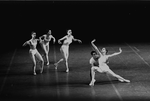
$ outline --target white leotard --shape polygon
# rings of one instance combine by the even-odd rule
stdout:
[[[102,71],[108,71],[109,69],[109,68],[106,62],[107,62],[108,58],[108,56],[107,55],[103,56],[103,54],[98,60],[99,64],[99,68],[100,67]]]
[[[105,64],[107,63],[105,62],[109,59],[108,58],[105,54],[105,56],[101,56],[98,60],[100,65]]]
[[[37,43],[37,39],[31,40],[33,39],[29,40],[29,43],[30,49],[36,49]]]
[[[44,36],[43,43],[44,45],[48,45],[51,40],[51,36],[52,38],[51,34],[47,39],[47,36],[46,35],[42,35]]]
[[[63,43],[63,45],[68,45],[72,43],[73,36],[72,35],[68,36],[66,34],[66,37],[64,38],[66,38]]]

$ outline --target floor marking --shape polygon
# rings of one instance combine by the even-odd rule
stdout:
[[[55,44],[53,48],[54,50],[54,62],[56,62],[56,55],[55,46]]]
[[[135,51],[133,49],[130,45],[126,43],[128,46],[129,47],[136,53],[134,54],[137,54],[144,62],[146,64],[150,67],[150,66],[139,54]],[[142,84],[141,82],[140,85],[142,85],[142,88],[144,92],[148,92],[149,94],[149,92]],[[139,87],[138,86],[138,88],[139,88]]]
[[[60,99],[59,100],[60,97],[60,91],[58,81],[59,83],[58,74],[57,70],[55,70],[56,81],[57,87],[56,85],[57,91],[57,97],[59,101]],[[54,50],[54,61],[56,64],[56,57],[55,44],[53,48]]]
[[[16,53],[17,49],[16,48],[12,56],[11,60],[9,64],[9,67],[7,69],[6,76],[5,74],[4,80],[1,87],[0,91],[0,95],[1,94],[6,81],[7,77],[8,73],[9,75],[10,68],[14,59],[14,57]]]
[[[106,74],[108,78],[111,83],[111,84],[115,91],[120,100],[123,101],[123,100],[120,94],[117,89],[112,82],[109,76],[109,75]]]
[[[111,83],[111,84],[115,91],[120,100],[123,101],[123,100],[120,94],[117,89],[114,85],[109,76],[109,75],[106,74],[108,78]],[[122,59],[118,56],[120,60]],[[112,47],[111,48],[114,50]]]
[[[134,49],[139,52],[140,50],[134,46]]]
[[[129,48],[131,48],[131,50],[141,58],[145,64],[147,64],[150,68],[150,65],[138,54],[130,45],[126,43]]]

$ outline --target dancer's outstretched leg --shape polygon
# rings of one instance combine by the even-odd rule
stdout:
[[[125,79],[122,77],[116,74],[111,70],[107,71],[106,73],[116,78],[121,82],[125,82],[129,83],[131,81],[126,79]]]

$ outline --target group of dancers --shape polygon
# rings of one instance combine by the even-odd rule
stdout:
[[[42,35],[44,36],[39,37],[39,39],[36,39],[36,33],[34,32],[31,33],[32,38],[24,43],[23,46],[27,45],[31,46],[30,47],[29,53],[31,58],[33,62],[33,74],[36,75],[36,61],[35,57],[41,62],[40,65],[41,63],[41,68],[40,73],[44,72],[43,71],[44,64],[44,60],[43,58],[45,58],[46,65],[49,65],[49,59],[48,55],[49,51],[49,43],[51,40],[52,39],[53,39],[53,43],[55,43],[56,39],[52,36],[51,31],[50,29],[48,32],[49,33]],[[82,41],[78,39],[75,39],[73,35],[72,36],[72,32],[69,28],[69,30],[67,30],[67,35],[60,39],[58,41],[59,44],[62,44],[61,48],[60,49],[61,55],[62,53],[63,58],[58,61],[58,62],[53,65],[55,65],[55,69],[57,69],[59,63],[63,61],[64,60],[65,60],[66,68],[66,72],[69,72],[68,62],[69,52],[69,46],[72,42],[73,41],[77,41],[81,43]],[[43,57],[40,54],[36,48],[37,44],[37,42],[38,40],[41,46],[44,51],[44,53]],[[61,41],[63,41],[63,44],[62,43]]]
[[[33,64],[33,74],[36,75],[36,57],[39,61],[41,66],[40,71],[41,74],[43,72],[44,64],[45,63],[47,64],[45,65],[49,65],[49,59],[48,55],[49,51],[49,43],[53,38],[53,42],[54,44],[56,40],[55,37],[51,34],[51,30],[49,30],[47,34],[42,35],[42,36],[38,38],[40,39],[36,39],[36,33],[34,32],[31,33],[32,38],[24,43],[23,46],[29,45],[30,47],[29,54],[32,60]],[[94,42],[96,41],[95,39],[91,41],[91,44],[94,49],[95,50],[91,51],[91,56],[92,56],[89,62],[90,62],[91,66],[90,75],[91,79],[90,86],[94,86],[95,81],[95,74],[96,72],[103,73],[110,75],[118,79],[119,81],[124,82],[130,82],[130,80],[125,79],[122,77],[116,74],[111,70],[107,64],[108,62],[108,58],[119,54],[122,52],[121,48],[118,49],[121,51],[112,54],[110,55],[106,54],[108,53],[108,50],[105,48],[99,49],[95,46]],[[69,72],[68,62],[69,52],[69,46],[72,42],[73,41],[79,41],[77,42],[82,43],[82,41],[78,39],[75,39],[73,35],[72,34],[72,30],[70,29],[68,30],[67,31],[67,35],[60,39],[58,41],[59,44],[62,44],[60,49],[61,55],[62,53],[63,58],[61,58],[58,62],[54,63],[55,67],[56,70],[57,68],[59,63],[65,60],[66,70],[66,72]],[[38,40],[44,52],[43,57],[42,56],[38,51],[36,47]],[[43,58],[45,58],[45,62],[44,59]],[[62,41],[64,42],[61,42]]]

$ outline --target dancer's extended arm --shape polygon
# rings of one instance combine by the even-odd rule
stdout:
[[[110,55],[108,55],[108,57],[112,57],[113,56],[118,55],[123,52],[122,51],[122,50],[123,49],[119,48],[119,52],[116,52]]]
[[[53,43],[55,43],[56,40],[55,37],[54,38],[51,34],[51,38],[53,39]]]
[[[96,51],[98,54],[102,55],[98,48],[97,47],[94,43],[96,40],[95,39],[91,41],[91,43],[93,47]]]
[[[75,39],[73,36],[73,41],[77,41],[81,43],[82,43],[82,41],[78,39]]]

